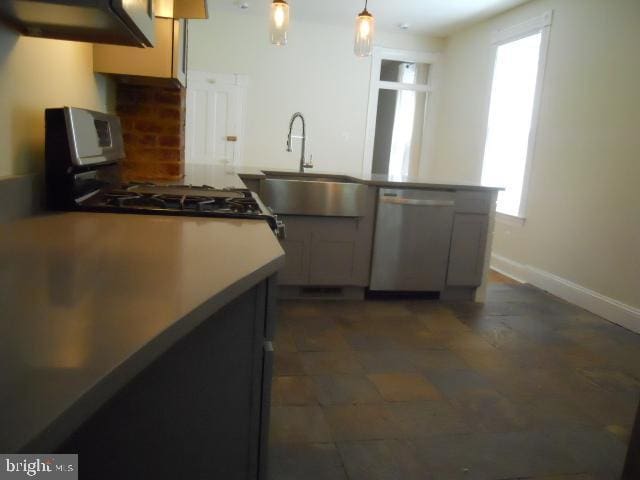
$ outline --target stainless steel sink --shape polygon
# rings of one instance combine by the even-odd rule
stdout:
[[[365,215],[367,186],[350,181],[349,177],[338,175],[306,174],[277,172],[265,172],[268,178],[261,180],[260,197],[266,205],[272,209],[274,213],[284,215],[299,215],[345,217],[359,217]]]
[[[275,179],[294,180],[314,182],[328,182],[351,183],[355,183],[352,178],[345,175],[335,174],[311,173],[290,172],[272,171],[264,171],[263,173],[270,179]]]

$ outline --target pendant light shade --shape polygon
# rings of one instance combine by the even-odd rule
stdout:
[[[289,6],[285,0],[273,0],[271,5],[270,22],[270,31],[271,43],[278,46],[283,46],[287,44],[287,39],[289,24]]]
[[[366,57],[372,55],[374,33],[375,29],[375,20],[372,14],[367,9],[368,0],[365,3],[365,9],[357,16],[356,21],[355,44],[354,51],[357,56],[362,57]]]

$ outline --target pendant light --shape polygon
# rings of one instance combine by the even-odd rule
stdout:
[[[278,46],[285,46],[287,43],[287,39],[289,23],[289,6],[286,0],[273,0],[271,5],[270,22],[270,31],[271,43]]]
[[[365,9],[356,17],[356,25],[355,44],[354,51],[357,56],[362,57],[366,57],[372,54],[374,30],[375,28],[375,20],[372,14],[367,10],[368,0],[365,0]]]

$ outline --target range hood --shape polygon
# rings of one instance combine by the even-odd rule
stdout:
[[[141,47],[145,46],[152,47],[154,42],[154,21],[153,0],[0,0],[0,17],[25,35],[97,43],[115,44]]]

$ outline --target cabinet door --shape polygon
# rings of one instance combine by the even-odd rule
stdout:
[[[282,285],[309,285],[309,254],[311,246],[311,230],[309,221],[305,217],[285,216],[279,218],[284,222],[286,230],[286,239],[282,240],[281,245],[285,252],[285,265],[279,274],[279,283]]]
[[[482,276],[484,264],[488,225],[488,216],[480,214],[455,214],[447,281],[448,286],[467,286],[471,287],[478,286],[482,283]]]
[[[155,18],[155,43],[153,48],[142,48],[107,45],[94,45],[94,54],[93,59],[95,72],[159,78],[173,78],[174,36],[174,31],[179,25],[178,20]]]
[[[261,410],[269,405],[269,387],[263,384],[264,362],[272,360],[264,352],[265,284],[260,284],[229,303],[177,342],[129,382],[55,451],[79,454],[83,461],[83,477],[95,480],[111,480],[119,478],[144,479],[212,479],[239,480],[256,479],[266,451],[264,424],[268,413]],[[140,362],[161,346],[147,347],[137,354]]]
[[[309,271],[309,278],[310,284],[318,286],[332,286],[353,285],[357,272],[356,255],[358,247],[357,243],[358,237],[358,219],[350,218],[330,218],[315,218],[312,232]]]

